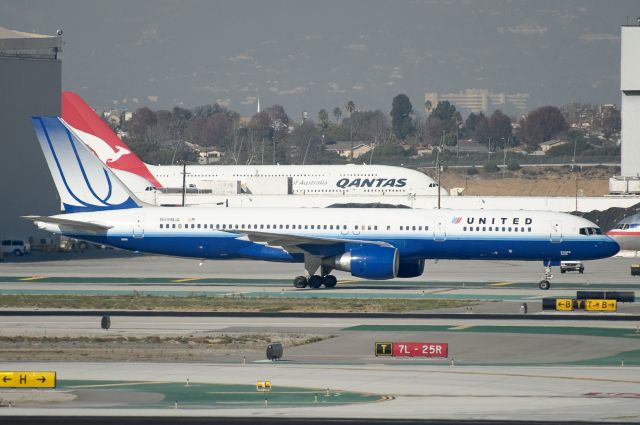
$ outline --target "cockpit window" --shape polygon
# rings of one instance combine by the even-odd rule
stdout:
[[[582,235],[601,235],[602,233],[601,229],[597,227],[587,227],[583,228],[580,228],[578,232]]]

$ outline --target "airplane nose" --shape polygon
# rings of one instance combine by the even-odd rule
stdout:
[[[606,242],[604,242],[605,247],[604,247],[607,252],[609,252],[608,257],[610,257],[616,255],[620,250],[620,246],[616,240],[608,236]]]

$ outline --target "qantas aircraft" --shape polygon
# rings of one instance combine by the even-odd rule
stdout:
[[[562,260],[581,260],[605,258],[616,254],[619,248],[616,242],[604,235],[596,225],[585,219],[562,213],[528,211],[381,209],[231,208],[186,207],[180,208],[157,207],[143,204],[127,188],[78,138],[58,117],[33,117],[33,125],[66,213],[52,216],[26,216],[42,229],[75,238],[139,252],[208,259],[246,258],[259,260],[303,263],[308,275],[295,277],[294,285],[298,288],[334,287],[337,282],[331,270],[349,271],[352,276],[368,279],[408,278],[422,275],[426,259],[519,260],[539,260],[546,265],[544,277],[538,287],[549,289],[550,266]]]
[[[213,181],[245,181],[253,179],[253,185],[260,185],[260,178],[278,177],[291,179],[291,189],[282,194],[307,195],[363,195],[367,196],[382,195],[437,195],[437,183],[430,177],[418,171],[406,168],[380,165],[348,165],[189,165],[187,169],[186,186],[191,189],[206,187],[207,183]],[[132,151],[95,113],[78,95],[72,92],[62,92],[62,117],[80,139],[91,148],[100,159],[136,194],[140,195],[151,187],[170,189],[183,188],[183,166],[155,166],[144,163]],[[449,194],[443,189],[442,195]]]

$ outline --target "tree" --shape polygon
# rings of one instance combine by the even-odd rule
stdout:
[[[520,127],[519,136],[525,143],[530,151],[538,150],[540,144],[551,139],[556,134],[567,129],[568,127],[564,117],[558,108],[553,106],[543,106],[531,112],[524,118],[520,120]]]
[[[455,145],[457,138],[460,123],[462,122],[462,118],[454,106],[447,101],[442,101],[437,104],[426,121],[426,131],[424,132],[432,145],[439,145],[443,143],[447,145]]]
[[[415,131],[415,128],[411,116],[413,112],[411,103],[408,97],[404,94],[400,94],[395,96],[392,103],[391,118],[392,116],[392,130],[396,137],[401,140],[404,140]]]
[[[465,130],[466,134],[470,137],[472,137],[476,129],[478,124],[482,118],[485,118],[483,112],[478,112],[480,113],[476,114],[472,112],[467,118],[465,122]]]
[[[336,120],[336,123],[339,123],[340,117],[342,116],[342,112],[340,108],[341,107],[335,107],[333,111],[333,114]]]
[[[475,129],[473,133],[473,140],[483,144],[488,145],[491,135],[491,128],[488,120],[483,114],[478,120],[476,124]]]
[[[489,119],[489,125],[491,138],[494,142],[493,145],[501,149],[505,148],[512,133],[511,118],[504,114],[498,109],[493,112]]]
[[[448,101],[439,101],[436,107],[431,114],[432,117],[440,119],[446,121],[450,121],[455,118],[456,110],[455,106]]]
[[[318,113],[318,118],[320,125],[321,128],[323,132],[328,128],[329,124],[329,116],[326,110],[325,109],[321,109]]]
[[[348,111],[350,116],[356,109],[355,103],[351,100],[347,102],[347,103],[345,106],[346,110]]]

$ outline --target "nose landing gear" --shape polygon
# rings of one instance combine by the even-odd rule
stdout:
[[[550,281],[553,277],[553,275],[551,271],[551,266],[549,265],[545,265],[544,273],[543,274],[543,278],[539,283],[539,289],[544,290],[549,290],[551,286]]]

